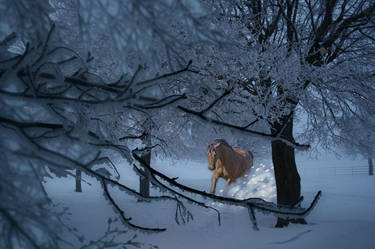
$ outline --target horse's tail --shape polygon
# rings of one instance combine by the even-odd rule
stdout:
[[[251,157],[252,167],[254,163],[254,156],[252,152],[250,151],[247,152],[250,154]]]
[[[253,153],[250,151],[247,152],[250,154],[250,155],[253,160],[254,158]]]

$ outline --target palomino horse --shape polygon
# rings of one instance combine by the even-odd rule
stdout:
[[[215,195],[216,186],[218,178],[224,178],[226,181],[226,189],[228,189],[229,185],[239,178],[243,176],[248,173],[253,165],[253,157],[252,152],[237,148],[233,148],[223,139],[217,139],[211,144],[207,144],[207,154],[209,162],[208,169],[213,171],[211,189],[211,193]]]

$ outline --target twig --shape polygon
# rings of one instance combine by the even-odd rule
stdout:
[[[167,230],[164,228],[154,228],[142,227],[134,224],[130,222],[131,218],[126,218],[125,215],[124,211],[122,210],[114,200],[110,194],[108,190],[107,185],[104,178],[102,177],[101,181],[104,192],[106,196],[112,205],[121,217],[122,221],[130,227],[138,230],[150,232],[162,232]]]

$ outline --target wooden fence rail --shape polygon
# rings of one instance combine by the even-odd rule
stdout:
[[[313,167],[299,168],[299,173],[302,175],[315,175],[319,176],[328,175],[338,175],[336,176],[343,175],[369,175],[369,167],[367,166],[353,166],[349,167],[345,166],[339,167]]]

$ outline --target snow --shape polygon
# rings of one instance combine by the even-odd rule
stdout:
[[[235,248],[285,248],[289,249],[312,248],[328,249],[341,248],[372,248],[375,243],[375,177],[366,175],[326,175],[307,174],[301,175],[302,193],[305,197],[303,205],[308,205],[318,190],[323,190],[323,195],[315,209],[307,219],[309,225],[300,225],[292,224],[282,229],[274,228],[276,218],[272,216],[265,216],[260,213],[256,213],[260,231],[253,230],[247,211],[243,208],[220,205],[216,203],[210,203],[220,210],[222,217],[222,226],[218,225],[216,212],[186,203],[186,207],[194,215],[194,220],[184,225],[176,225],[174,218],[176,204],[171,201],[164,201],[152,203],[140,202],[114,188],[110,187],[110,191],[124,210],[127,217],[133,217],[132,222],[137,225],[155,227],[167,227],[167,232],[148,234],[138,233],[136,240],[144,243],[142,248],[149,248],[155,244],[158,248],[175,249],[208,248],[222,249]],[[115,217],[113,210],[107,203],[100,189],[100,185],[93,179],[86,176],[85,178],[92,186],[83,183],[83,193],[74,193],[74,179],[60,178],[49,180],[45,183],[48,193],[53,196],[53,200],[63,206],[68,206],[71,214],[66,222],[70,225],[75,226],[85,235],[85,239],[89,240],[99,236],[106,229],[108,217]],[[238,198],[261,197],[271,201],[275,201],[275,186],[271,164],[266,162],[255,162],[255,167],[246,179],[239,181],[229,189],[228,195],[234,195]],[[154,167],[172,177],[179,177],[178,182],[202,190],[209,190],[211,173],[207,168],[207,162],[181,161],[168,161],[164,160],[153,161]],[[137,182],[138,178],[132,170],[128,169],[124,166],[120,171],[121,177],[120,181],[137,189]],[[130,231],[121,239],[126,240],[131,238],[134,232]],[[66,239],[77,244],[74,238],[66,233]],[[297,165],[303,165],[303,159],[297,157]],[[224,189],[223,179],[218,186],[219,191]],[[157,190],[152,189],[152,194],[158,194]]]

